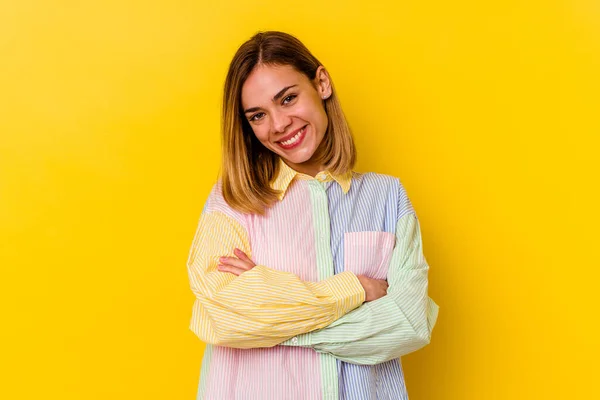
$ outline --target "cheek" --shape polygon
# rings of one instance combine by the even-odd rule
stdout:
[[[321,130],[325,130],[327,126],[328,120],[326,113],[322,105],[316,102],[312,102],[304,105],[299,111],[299,115],[305,120],[310,122]]]
[[[328,124],[328,119],[327,115],[325,111],[322,107],[319,106],[315,111],[313,119],[313,122],[318,129],[318,133],[322,135],[324,134],[327,128]]]

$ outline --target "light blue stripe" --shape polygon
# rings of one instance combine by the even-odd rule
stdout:
[[[397,222],[401,217],[414,211],[406,193],[397,178],[373,173],[354,175],[350,191],[344,194],[340,186],[334,183],[328,183],[327,190],[331,223],[331,245],[336,274],[344,271],[344,232],[354,232],[375,231],[395,233]],[[393,399],[397,400],[408,399],[401,362],[396,359],[376,365],[355,365],[338,360],[339,390],[339,399],[350,400]]]

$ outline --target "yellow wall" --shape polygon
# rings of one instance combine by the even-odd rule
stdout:
[[[203,347],[187,327],[193,300],[184,263],[203,203],[218,172],[220,92],[226,68],[237,46],[258,29],[280,29],[298,35],[329,68],[356,136],[360,157],[359,168],[401,176],[422,221],[426,254],[431,264],[431,295],[442,308],[431,346],[403,359],[411,399],[587,399],[600,395],[596,377],[598,352],[598,270],[600,87],[600,8],[596,1],[373,1],[229,2],[121,0],[83,1],[3,0],[0,4],[0,222],[1,308],[0,399],[194,399]]]

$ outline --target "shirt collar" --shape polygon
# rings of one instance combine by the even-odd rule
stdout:
[[[320,172],[314,177],[296,171],[290,167],[280,158],[279,161],[279,171],[277,177],[272,181],[271,186],[275,190],[280,191],[279,198],[281,201],[294,178],[305,180],[317,180],[321,182],[326,182],[335,181],[340,185],[344,194],[346,194],[350,189],[352,177],[352,171],[339,175],[335,175],[326,170]]]

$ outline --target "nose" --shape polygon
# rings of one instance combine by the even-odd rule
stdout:
[[[275,111],[277,112],[272,113],[271,126],[272,131],[276,133],[281,133],[285,132],[286,128],[292,123],[291,117],[284,112],[280,111]]]

